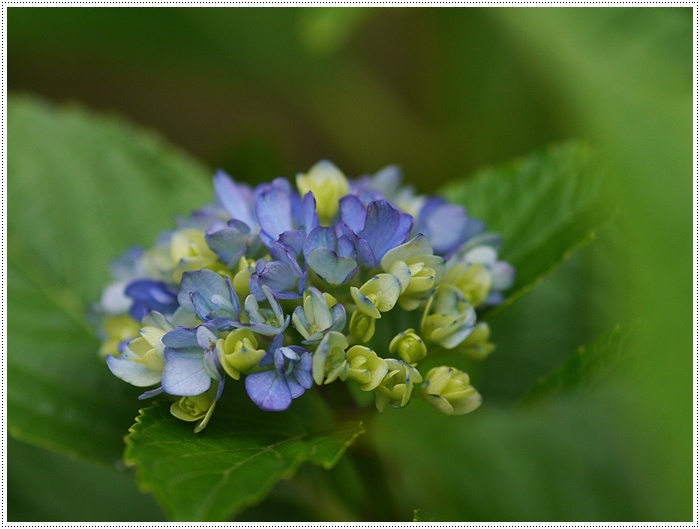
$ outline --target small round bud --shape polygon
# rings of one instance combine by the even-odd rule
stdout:
[[[421,335],[430,343],[437,343],[447,349],[453,349],[465,340],[472,331],[476,323],[476,313],[472,305],[466,301],[461,291],[456,287],[442,284],[431,297],[427,304],[421,325]]]
[[[240,373],[248,374],[252,372],[257,368],[260,361],[265,354],[265,350],[257,349],[258,345],[257,340],[252,332],[247,329],[237,329],[229,334],[225,339],[219,339],[216,346],[217,356],[221,365],[228,375],[237,380],[240,378]]]
[[[197,433],[204,429],[209,421],[216,405],[216,401],[211,391],[199,395],[182,397],[171,405],[170,411],[172,415],[181,420],[190,422],[199,421],[194,430]]]
[[[404,407],[408,404],[413,390],[414,384],[423,381],[420,373],[413,367],[403,361],[390,358],[386,360],[388,371],[381,383],[374,391],[376,408],[381,412],[389,405],[396,408]]]
[[[366,314],[356,310],[351,317],[349,327],[349,331],[352,336],[359,341],[365,343],[369,341],[374,335],[376,324],[376,319]]]
[[[443,366],[430,369],[422,386],[423,398],[442,412],[448,415],[460,415],[470,413],[480,406],[482,399],[480,394],[471,386],[468,374],[453,367]]]
[[[238,270],[235,274],[232,282],[234,289],[239,296],[244,297],[248,296],[250,293],[250,289],[249,285],[251,276],[255,270],[255,261],[249,261],[242,257],[239,262],[238,266]]]
[[[483,303],[488,296],[492,286],[493,281],[492,276],[485,264],[464,262],[456,265],[449,270],[445,278],[445,283],[454,285],[461,290],[466,300],[474,306],[477,307]]]
[[[415,365],[424,359],[427,354],[427,349],[425,344],[418,334],[415,333],[414,329],[407,329],[394,337],[390,343],[389,350],[390,354],[397,356],[411,365]]]
[[[386,360],[378,356],[372,349],[363,346],[355,345],[347,351],[346,356],[349,368],[348,373],[348,379],[358,383],[361,390],[366,391],[372,391],[381,383],[388,371],[388,365]]]
[[[347,362],[345,350],[348,346],[347,338],[341,333],[332,331],[324,336],[313,356],[312,373],[314,380],[318,385],[332,383],[337,377],[342,380],[346,380],[348,376],[349,366]]]
[[[492,353],[495,348],[494,344],[489,342],[490,336],[490,329],[488,323],[484,322],[479,322],[471,333],[464,342],[458,346],[458,352],[471,359],[479,361],[484,359]]]
[[[337,214],[339,206],[339,200],[349,192],[349,184],[344,174],[332,163],[324,160],[316,164],[305,174],[298,174],[296,180],[297,186],[302,197],[311,191],[316,199],[316,207],[319,217],[323,221],[330,221]]]

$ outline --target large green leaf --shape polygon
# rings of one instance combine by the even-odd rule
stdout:
[[[108,279],[108,262],[133,244],[150,244],[157,233],[173,224],[173,216],[207,202],[211,195],[206,179],[207,171],[157,138],[111,118],[91,116],[76,107],[62,110],[32,99],[12,97],[8,105],[8,148],[7,189],[9,206],[7,224],[8,250],[8,330],[7,385],[8,427],[12,434],[26,441],[72,455],[111,465],[121,457],[122,439],[138,410],[133,389],[112,376],[97,355],[98,341],[87,322],[87,309]]]
[[[138,490],[132,475],[125,472],[119,473],[85,461],[67,457],[23,443],[9,437],[7,447],[11,457],[7,459],[6,480],[8,494],[7,505],[7,521],[14,522],[157,522],[165,521],[164,514],[153,499]]]
[[[589,391],[605,381],[609,381],[610,377],[622,370],[625,353],[624,346],[629,333],[617,325],[587,346],[581,347],[557,368],[549,374],[541,378],[533,389],[525,395],[524,401],[530,403],[543,403],[560,397],[564,394],[579,391]]]
[[[486,405],[472,415],[461,417],[438,416],[435,410],[422,403],[417,403],[414,409],[388,415],[371,425],[374,439],[387,464],[385,471],[391,473],[396,497],[407,520],[415,508],[429,521],[492,522],[616,521],[661,520],[664,515],[656,509],[654,484],[644,479],[646,469],[638,463],[653,452],[640,453],[639,439],[640,423],[636,423],[621,404],[622,392],[604,392],[586,400],[561,399],[539,409],[505,410]],[[410,420],[405,420],[401,414],[411,414]]]
[[[451,200],[466,205],[470,214],[487,222],[489,230],[503,235],[502,258],[512,263],[516,269],[516,281],[505,302],[486,316],[491,316],[509,306],[515,301],[532,290],[578,249],[594,239],[599,228],[611,215],[611,211],[601,195],[602,182],[600,169],[586,147],[575,142],[551,148],[545,152],[536,154],[499,167],[482,171],[472,179],[447,186],[442,193]]]
[[[241,391],[241,402],[220,406],[207,428],[195,435],[190,424],[174,420],[165,406],[159,405],[143,410],[127,439],[126,463],[137,465],[137,474],[142,488],[153,492],[172,520],[207,521],[225,521],[245,508],[262,500],[279,480],[291,478],[303,461],[331,469],[357,436],[364,432],[361,422],[350,422],[334,426],[331,420],[309,395],[295,402],[293,408],[282,414],[268,413],[255,408]]]

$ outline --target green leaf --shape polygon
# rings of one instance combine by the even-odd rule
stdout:
[[[658,447],[642,452],[639,441],[641,423],[630,415],[624,392],[615,391],[579,399],[561,399],[536,409],[501,409],[485,405],[473,414],[459,418],[438,415],[432,407],[419,402],[413,409],[383,416],[372,425],[373,438],[386,463],[386,472],[394,472],[392,483],[397,501],[408,517],[412,509],[429,513],[431,521],[450,522],[532,522],[662,520],[664,514],[657,509],[655,484],[648,480],[644,462]]]
[[[19,442],[11,437],[7,438],[7,447],[12,456],[7,459],[7,520],[14,522],[166,522],[163,512],[152,498],[139,492],[132,475],[126,472],[117,472],[85,461],[73,459]]]
[[[443,193],[449,200],[465,205],[472,216],[485,220],[489,230],[503,236],[503,246],[501,257],[516,267],[516,281],[504,303],[488,312],[486,317],[492,317],[532,290],[551,274],[576,251],[594,239],[598,230],[611,216],[611,211],[601,196],[601,172],[586,146],[575,143],[568,143],[493,169],[484,170],[468,181],[452,184],[444,189]]]
[[[97,355],[98,341],[87,321],[87,311],[109,278],[109,262],[133,244],[151,244],[158,232],[172,225],[175,213],[184,213],[209,200],[211,192],[206,179],[208,172],[155,137],[109,117],[93,116],[78,108],[57,109],[45,103],[22,97],[11,97],[8,104],[8,138],[7,195],[10,206],[7,219],[8,255],[8,318],[7,399],[9,432],[22,440],[71,455],[111,465],[121,457],[122,439],[137,412],[136,390],[112,376]]]
[[[622,327],[616,326],[585,347],[581,347],[555,370],[548,375],[540,378],[536,386],[524,396],[523,401],[527,403],[543,403],[559,397],[563,394],[578,391],[589,391],[610,378],[621,369],[625,355],[624,347],[628,334]]]
[[[345,450],[364,430],[360,422],[350,422],[334,427],[330,419],[319,420],[321,413],[317,410],[305,410],[303,404],[312,400],[309,395],[296,401],[292,410],[279,414],[260,411],[245,400],[220,406],[206,429],[197,435],[193,433],[192,424],[174,420],[166,406],[159,405],[143,410],[127,439],[126,462],[137,466],[137,475],[142,488],[152,492],[172,519],[180,521],[222,521],[230,519],[245,508],[262,500],[279,480],[291,478],[304,461],[327,468],[333,467]],[[315,418],[303,420],[302,416]]]

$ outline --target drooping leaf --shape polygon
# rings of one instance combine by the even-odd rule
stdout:
[[[612,329],[587,346],[581,347],[555,370],[548,375],[542,377],[534,388],[524,396],[524,403],[543,403],[567,393],[590,390],[606,380],[621,369],[624,356],[624,346],[628,333],[619,326]]]
[[[8,102],[7,230],[8,274],[8,319],[7,398],[9,431],[17,437],[37,445],[111,465],[121,457],[122,440],[138,408],[133,389],[111,375],[97,353],[98,341],[87,321],[87,310],[109,278],[109,262],[133,244],[150,245],[158,232],[172,225],[175,213],[185,213],[210,199],[205,170],[155,137],[114,119],[91,115],[77,108],[58,109],[40,101],[14,96]]]
[[[248,402],[229,402],[218,409],[206,429],[194,435],[191,424],[174,420],[166,406],[158,405],[143,410],[127,439],[125,458],[129,464],[136,464],[138,480],[144,489],[152,492],[172,519],[180,521],[226,521],[245,508],[261,501],[279,480],[291,478],[302,463],[307,462],[327,468],[334,466],[346,449],[364,430],[360,422],[351,422],[334,426],[330,419],[318,420],[317,412],[303,413],[301,403],[310,401],[305,397],[296,401],[292,410],[282,413],[263,412]]]
[[[504,303],[488,312],[485,317],[492,317],[532,290],[554,271],[577,250],[594,239],[598,230],[611,216],[611,209],[602,195],[601,170],[587,147],[576,143],[570,143],[551,148],[543,153],[535,154],[506,165],[483,171],[470,180],[450,185],[443,190],[443,194],[452,201],[465,205],[472,216],[485,220],[490,230],[503,236],[503,247],[500,256],[516,267],[516,280]]]

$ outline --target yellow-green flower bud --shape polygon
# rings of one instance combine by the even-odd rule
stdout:
[[[208,269],[222,273],[226,273],[227,269],[224,264],[219,261],[217,255],[207,246],[204,232],[192,229],[183,229],[172,234],[170,245],[170,250],[172,262],[175,268],[173,274],[173,278],[176,282],[180,282],[182,275],[185,271]]]
[[[343,381],[347,379],[349,370],[349,366],[347,362],[345,350],[348,346],[347,340],[342,333],[331,331],[325,335],[313,355],[312,373],[314,380],[318,385],[331,383],[338,378]]]
[[[437,343],[446,349],[453,349],[463,342],[472,331],[476,323],[476,313],[471,304],[466,301],[461,291],[455,287],[448,285],[440,285],[427,304],[421,325],[421,334],[428,343]]]
[[[205,428],[209,421],[216,405],[216,401],[211,391],[199,395],[182,397],[171,405],[170,411],[172,415],[179,419],[190,422],[199,421],[194,430],[197,434]]]
[[[463,262],[455,265],[448,270],[445,279],[445,284],[450,284],[455,286],[461,290],[466,300],[476,308],[483,303],[489,295],[493,282],[493,278],[486,266],[480,263],[475,263]]]
[[[425,344],[418,334],[415,333],[414,329],[407,329],[394,337],[390,343],[389,352],[393,355],[397,356],[411,365],[415,365],[425,358],[427,354],[427,349]]]
[[[232,283],[235,291],[236,291],[240,298],[245,299],[250,293],[250,289],[249,285],[251,276],[255,270],[255,260],[248,260],[244,257],[241,257],[238,264],[238,269],[233,278]]]
[[[390,358],[386,360],[388,371],[384,378],[374,391],[376,408],[381,412],[385,409],[387,405],[398,408],[406,406],[410,399],[415,384],[421,382],[422,378],[420,374],[415,368],[403,361]]]
[[[368,342],[374,335],[376,324],[376,319],[358,310],[353,313],[350,320],[349,329],[350,334],[358,341],[364,343]]]
[[[429,297],[436,285],[443,279],[445,272],[445,263],[442,257],[433,255],[433,250],[426,238],[422,235],[418,235],[409,241],[388,251],[382,259],[381,263],[382,269],[396,276],[401,283],[401,295],[398,301],[402,309],[409,311],[414,310]]]
[[[381,317],[381,312],[386,312],[392,309],[395,305],[401,292],[401,285],[400,281],[396,276],[386,273],[380,273],[369,279],[361,288],[351,287],[351,295],[357,306],[358,311],[362,312],[377,319]]]
[[[348,373],[348,379],[353,381],[359,384],[359,388],[364,391],[372,391],[380,384],[388,372],[389,368],[386,360],[378,356],[372,349],[362,346],[356,345],[347,350],[346,357],[349,368]]]
[[[216,348],[219,361],[221,365],[228,375],[237,380],[240,378],[240,373],[248,374],[252,372],[257,368],[260,361],[265,354],[265,350],[257,348],[258,343],[253,332],[247,329],[237,329],[229,334],[225,339],[219,339]]]
[[[426,379],[422,386],[422,395],[425,400],[447,415],[460,415],[470,413],[480,406],[482,400],[481,396],[470,383],[469,374],[452,367],[442,366],[431,369],[426,376]]]
[[[296,178],[297,187],[302,197],[311,191],[316,199],[316,207],[320,220],[326,222],[331,221],[338,211],[340,199],[349,193],[349,185],[346,177],[335,165],[328,161],[323,160],[317,163],[305,174],[298,174]]]
[[[467,338],[458,348],[458,352],[471,359],[476,360],[483,360],[492,353],[495,348],[494,344],[489,342],[490,336],[490,330],[489,325],[485,322],[478,322],[471,334]]]
[[[132,339],[138,336],[139,332],[140,324],[128,315],[117,315],[115,316],[109,316],[104,319],[102,326],[102,331],[104,334],[104,339],[99,351],[103,357],[110,355],[120,355],[118,347],[123,341]]]

